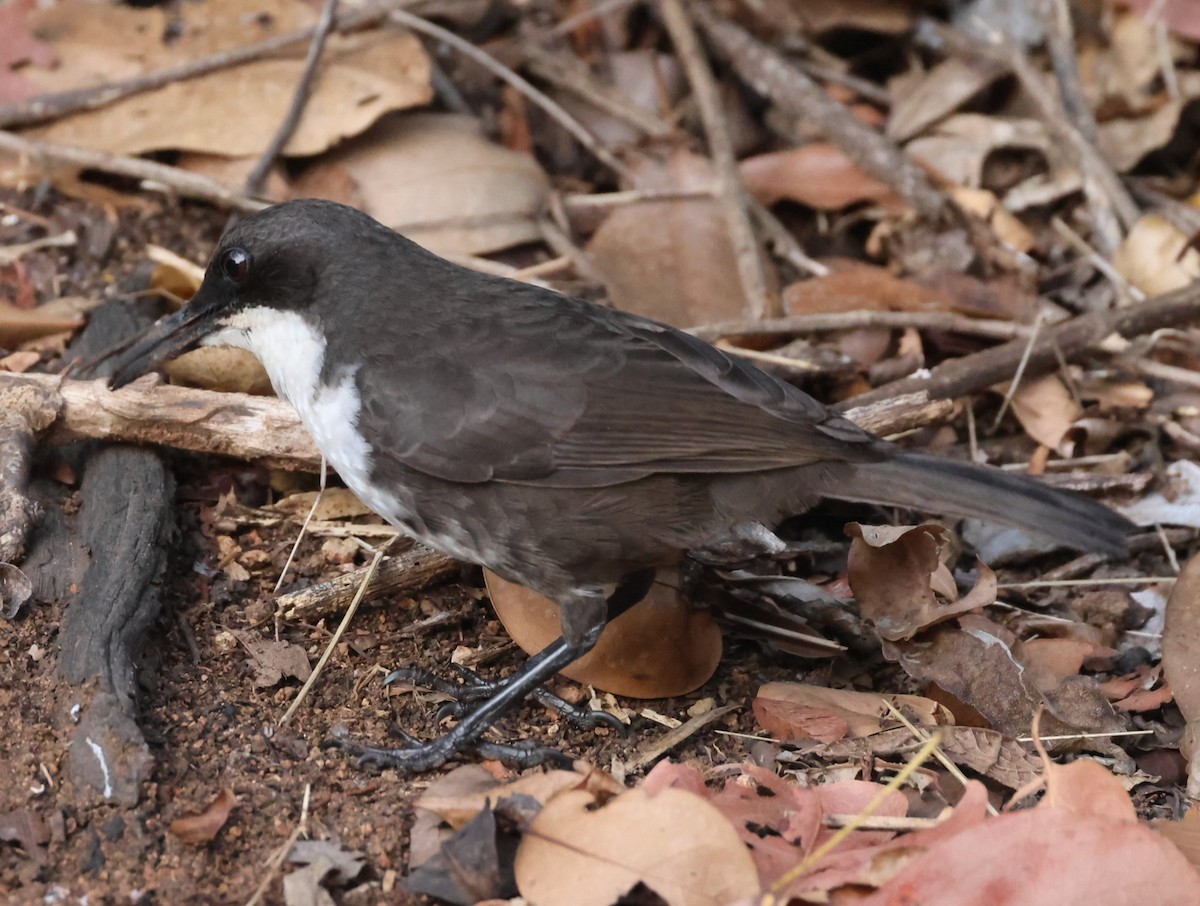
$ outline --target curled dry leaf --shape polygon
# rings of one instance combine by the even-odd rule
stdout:
[[[323,521],[352,518],[371,514],[372,510],[347,488],[327,488],[323,491],[309,491],[290,494],[266,508],[273,511],[284,513],[304,519],[312,509],[314,501],[320,497],[317,507],[313,514],[313,519]]]
[[[940,557],[949,536],[944,528],[933,523],[915,526],[870,526],[850,522],[845,531],[852,539],[848,560],[848,579],[864,617],[872,622],[882,637],[893,641],[910,638],[922,630],[937,623],[995,602],[997,584],[994,572],[983,563],[979,563],[979,578],[974,588],[963,598],[955,600],[957,590],[953,579]],[[941,604],[935,590],[950,598],[949,603]]]
[[[202,813],[184,816],[173,821],[167,828],[172,835],[187,843],[198,845],[211,842],[227,821],[232,810],[239,803],[232,791],[224,788]]]
[[[640,604],[609,623],[594,649],[561,673],[568,678],[619,695],[636,698],[666,698],[691,692],[709,679],[719,663],[723,648],[721,630],[708,610],[698,610],[678,593],[670,576],[663,576]],[[562,635],[557,608],[550,600],[485,570],[485,580],[494,608],[512,639],[528,653],[535,653]]]
[[[388,117],[365,134],[325,155],[298,179],[293,197],[325,197],[352,204],[422,245],[441,254],[483,254],[541,238],[536,221],[550,192],[547,177],[533,157],[487,141],[477,120],[466,116],[436,113],[421,113]]]
[[[745,159],[740,165],[740,173],[747,190],[764,204],[769,205],[785,199],[821,210],[838,210],[864,201],[884,203],[892,207],[901,207],[902,201],[890,187],[861,170],[835,145],[824,143],[813,143],[794,149],[762,154]]]
[[[537,816],[518,847],[514,871],[522,897],[541,906],[608,906],[641,882],[671,906],[720,906],[758,893],[760,888],[754,861],[734,828],[716,808],[698,795],[678,789],[666,789],[652,796],[636,788],[597,806],[596,797],[584,790],[567,791],[551,799]]]
[[[1191,238],[1163,216],[1152,213],[1139,217],[1113,254],[1112,264],[1132,285],[1148,295],[1156,295],[1182,288],[1200,277],[1200,252],[1190,246]]]
[[[830,743],[848,736],[858,738],[878,733],[889,719],[888,702],[919,725],[933,726],[938,723],[936,716],[941,709],[932,700],[919,696],[898,694],[886,695],[787,682],[771,682],[762,686],[757,693],[753,707],[757,722],[776,739],[796,739],[811,738]]]

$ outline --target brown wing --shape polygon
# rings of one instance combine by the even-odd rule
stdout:
[[[472,304],[451,307],[461,315],[451,324],[432,318],[402,345],[416,351],[402,362],[376,352],[374,365],[391,373],[387,385],[359,382],[362,405],[359,428],[380,441],[376,448],[409,468],[454,482],[536,482],[561,486],[602,486],[630,481],[654,473],[709,473],[757,471],[802,465],[819,460],[870,462],[883,457],[879,441],[785,382],[671,327],[538,289],[507,284],[478,286]]]

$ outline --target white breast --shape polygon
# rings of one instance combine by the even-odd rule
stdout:
[[[326,347],[325,338],[298,313],[262,307],[246,308],[222,320],[222,327],[204,338],[202,345],[242,347],[255,355],[262,363],[277,394],[291,403],[328,463],[363,502],[402,531],[452,556],[474,562],[480,555],[465,544],[465,539],[447,535],[414,532],[410,526],[414,516],[395,496],[371,482],[372,449],[357,428],[362,404],[355,381],[357,367],[345,368],[331,375],[333,384],[321,383]]]

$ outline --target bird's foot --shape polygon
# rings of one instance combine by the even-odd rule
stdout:
[[[509,744],[455,738],[454,731],[431,741],[421,741],[396,727],[392,730],[405,742],[402,747],[388,748],[363,745],[343,737],[336,737],[328,743],[355,756],[360,767],[375,766],[394,769],[405,774],[418,774],[439,768],[458,755],[471,755],[484,759],[497,760],[510,767],[522,769],[545,764],[569,769],[574,762],[571,757],[553,748],[537,745],[530,740]]]
[[[506,680],[488,681],[469,668],[454,665],[462,682],[457,683],[442,679],[429,671],[418,668],[399,668],[385,678],[385,685],[401,682],[437,691],[450,697],[451,701],[444,704],[437,713],[438,720],[448,717],[459,718],[467,711],[467,705],[491,698],[505,687]],[[624,735],[626,727],[618,718],[606,712],[573,704],[545,688],[539,686],[529,693],[528,697],[551,710],[578,727],[588,729],[604,726]]]

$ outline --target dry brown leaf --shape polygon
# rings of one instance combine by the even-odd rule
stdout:
[[[1181,820],[1156,820],[1151,822],[1151,826],[1175,845],[1195,868],[1200,868],[1200,808],[1193,804]]]
[[[1030,682],[1038,689],[1044,691],[1056,688],[1067,677],[1079,674],[1085,660],[1089,658],[1106,656],[1116,652],[1111,649],[1086,640],[1066,638],[1040,637],[1018,642],[1012,647],[1014,655],[1025,668]]]
[[[31,309],[21,308],[0,299],[0,347],[12,348],[22,343],[64,331],[71,331],[83,325],[85,319],[82,314],[63,311],[43,305]]]
[[[230,347],[202,347],[181,355],[167,362],[163,367],[172,383],[211,390],[266,395],[274,393],[270,379],[259,359],[247,350]]]
[[[979,580],[967,595],[957,600],[957,589],[941,558],[948,537],[945,528],[935,524],[915,526],[871,526],[849,523],[845,532],[853,539],[848,558],[848,579],[865,619],[871,620],[881,637],[894,641],[909,638],[929,626],[995,602],[997,580],[994,573],[983,563],[979,562]],[[939,591],[951,600],[941,603],[934,591]]]
[[[1173,691],[1176,704],[1185,719],[1190,722],[1200,720],[1200,557],[1193,557],[1184,567],[1177,579],[1167,601],[1162,639],[1162,665],[1165,679]]]
[[[670,576],[663,576],[641,603],[609,623],[594,649],[561,673],[568,678],[619,695],[636,698],[664,698],[689,693],[707,681],[715,671],[723,651],[722,632],[707,609],[699,610],[679,595]],[[485,570],[485,579],[494,608],[513,640],[531,655],[562,635],[557,606],[547,599]]]
[[[950,183],[969,188],[978,188],[982,186],[984,165],[991,154],[1000,149],[1019,149],[1038,153],[1047,159],[1052,156],[1053,144],[1043,123],[1032,119],[1010,119],[989,115],[970,113],[955,115],[941,122],[928,134],[909,142],[906,148],[909,154],[942,175]]]
[[[311,667],[304,649],[290,642],[265,639],[249,631],[234,631],[234,635],[241,641],[250,655],[257,674],[253,681],[256,688],[268,688],[277,684],[285,677],[293,678],[302,681],[307,680],[311,673]]]
[[[878,733],[889,718],[888,702],[919,725],[934,726],[939,708],[935,702],[921,696],[895,694],[887,695],[788,682],[771,682],[760,687],[753,705],[755,717],[759,724],[776,739],[794,739],[811,738],[829,743],[845,737],[862,738]]]
[[[237,157],[261,153],[270,142],[289,107],[304,65],[304,48],[299,46],[291,57],[264,59],[184,80],[28,131],[31,136],[104,151],[132,154],[167,148]],[[26,74],[48,90],[82,87],[260,40],[281,31],[313,24],[316,12],[298,0],[274,0],[269,4],[274,30],[248,26],[246,5],[235,0],[218,0],[200,5],[182,7],[171,28],[181,35],[171,43],[161,41],[167,27],[163,11],[122,9],[117,25],[90,9],[88,3],[63,3],[41,14],[39,31],[72,66],[52,71],[29,67]],[[330,35],[311,97],[285,154],[313,155],[367,128],[386,112],[426,104],[432,97],[427,56],[415,35],[380,29],[352,35]],[[217,111],[222,115],[197,115],[197,111]]]
[[[223,789],[202,813],[183,816],[171,822],[168,829],[171,834],[184,842],[194,845],[199,845],[211,842],[226,823],[232,810],[239,802],[231,790]]]
[[[550,191],[547,177],[534,158],[488,141],[474,118],[452,114],[422,113],[386,118],[367,133],[325,155],[295,182],[295,197],[336,195],[333,200],[350,202],[420,244],[441,254],[484,254],[541,237],[536,221]],[[353,181],[352,197],[345,197],[347,176]],[[330,170],[336,175],[331,193]]]
[[[1026,432],[1032,439],[1068,458],[1072,453],[1075,444],[1068,436],[1075,421],[1083,415],[1082,408],[1058,374],[1048,374],[1037,377],[1024,377],[1011,397],[1010,407]],[[1005,385],[995,389],[1003,394],[1009,388]]]
[[[346,488],[327,488],[323,491],[309,491],[290,494],[267,508],[275,511],[285,513],[302,518],[306,517],[312,508],[314,500],[320,495],[320,501],[313,515],[314,519],[321,521],[345,519],[372,514],[374,511],[361,501],[353,492]]]
[[[594,794],[615,795],[626,790],[608,775],[595,771],[585,773],[563,770],[555,770],[525,775],[503,785],[478,765],[458,768],[450,775],[429,788],[416,803],[419,808],[432,812],[453,828],[460,828],[472,820],[490,803],[494,805],[503,799],[518,795],[527,796],[543,806],[561,792],[568,790],[583,790]]]
[[[738,318],[745,312],[745,299],[724,215],[718,205],[710,199],[680,199],[623,205],[611,213],[594,235],[588,247],[594,266],[606,284],[614,306],[681,327]],[[636,188],[646,190],[711,190],[714,177],[706,159],[686,151],[677,151],[664,163],[646,160],[636,170]]]
[[[915,70],[891,80],[888,86],[892,102],[886,132],[896,142],[904,142],[914,137],[939,120],[949,115],[997,79],[1003,71],[981,59],[967,60],[957,56],[951,56],[926,71]]]
[[[1200,276],[1200,253],[1189,246],[1192,239],[1161,215],[1150,213],[1140,217],[1123,239],[1112,258],[1113,266],[1133,285],[1148,295],[1157,295],[1187,286]]]
[[[990,190],[960,186],[951,187],[950,195],[960,207],[986,221],[999,239],[1009,247],[1023,253],[1030,253],[1038,244],[1032,232],[1028,228],[1000,203],[999,199]]]
[[[895,276],[883,268],[857,262],[834,262],[837,269],[827,275],[799,281],[788,286],[782,294],[787,314],[795,315],[857,311],[945,311],[955,309],[955,298],[949,293]]]
[[[855,166],[838,147],[825,143],[812,143],[795,149],[767,153],[747,158],[740,163],[739,170],[746,189],[762,203],[768,205],[786,199],[821,210],[837,210],[865,201],[882,203],[898,209],[903,203],[892,189]]]
[[[514,870],[521,895],[540,906],[609,906],[640,881],[671,906],[720,906],[758,893],[760,888],[754,861],[734,828],[715,807],[699,796],[679,789],[666,789],[653,796],[635,788],[597,807],[595,796],[583,790],[564,791],[545,805],[518,846]]]

